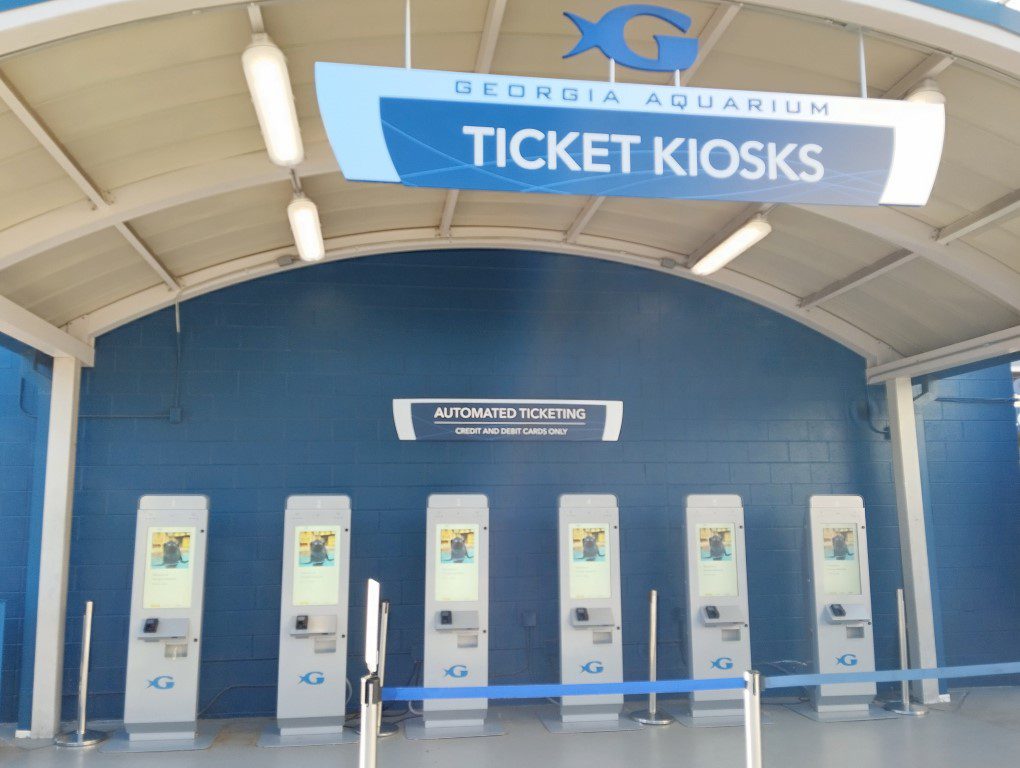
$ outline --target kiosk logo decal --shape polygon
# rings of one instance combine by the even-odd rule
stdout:
[[[468,674],[468,668],[464,665],[460,664],[456,664],[444,670],[444,676],[458,679],[466,677]]]
[[[604,667],[601,661],[593,660],[581,665],[581,672],[589,674],[600,674],[604,671]]]
[[[401,440],[560,441],[617,441],[622,423],[623,401],[462,399],[423,399],[393,399],[393,414],[398,436]]]
[[[147,688],[153,688],[157,690],[168,690],[174,688],[175,683],[173,677],[169,675],[160,675],[147,682]]]
[[[299,684],[306,684],[316,686],[325,683],[325,677],[324,673],[316,671],[311,671],[299,677]]]
[[[858,659],[856,655],[851,653],[848,653],[836,658],[837,665],[849,667],[855,667],[858,663]]]
[[[711,661],[710,664],[711,668],[722,670],[728,670],[733,669],[734,663],[731,657],[720,657]]]
[[[691,25],[691,18],[676,10],[644,4],[633,4],[618,7],[608,12],[597,22],[592,22],[570,12],[564,12],[565,16],[576,25],[581,34],[581,38],[573,49],[562,57],[567,58],[596,47],[607,57],[624,66],[634,69],[649,71],[674,71],[687,69],[694,63],[698,53],[698,41],[694,38],[660,35],[653,36],[658,46],[658,57],[653,59],[639,55],[627,45],[624,35],[624,28],[629,21],[639,16],[653,17],[668,23],[681,32],[687,33]]]

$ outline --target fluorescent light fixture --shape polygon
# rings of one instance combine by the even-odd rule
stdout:
[[[296,194],[287,208],[287,213],[296,246],[300,257],[303,261],[312,262],[321,260],[326,255],[317,206],[309,199],[302,194]]]
[[[296,165],[304,159],[304,152],[286,60],[283,53],[266,34],[258,33],[253,35],[251,44],[246,48],[242,56],[242,62],[245,75],[269,157],[275,164],[288,167]]]
[[[692,273],[701,276],[710,275],[723,267],[764,238],[772,231],[772,227],[763,215],[757,215],[748,221],[695,263],[691,268]]]
[[[945,105],[946,99],[937,82],[933,79],[929,78],[925,78],[913,89],[906,95],[905,100],[912,103],[933,104],[938,104]]]

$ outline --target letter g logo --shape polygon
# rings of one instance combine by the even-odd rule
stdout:
[[[638,55],[627,45],[624,35],[624,28],[629,21],[640,16],[652,17],[666,22],[681,32],[687,32],[691,25],[691,18],[673,9],[644,4],[632,4],[618,7],[608,12],[597,22],[592,22],[570,12],[563,14],[576,25],[581,33],[581,38],[573,49],[563,57],[571,57],[592,48],[597,48],[607,57],[624,66],[634,69],[649,71],[675,71],[688,69],[697,58],[698,42],[696,38],[662,35],[653,35],[658,47],[658,57],[654,59]]]

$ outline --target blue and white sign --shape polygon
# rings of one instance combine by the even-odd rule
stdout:
[[[342,172],[347,180],[402,183],[407,186],[654,198],[690,198],[765,202],[866,205],[924,205],[929,197],[941,156],[945,123],[944,105],[888,100],[472,74],[317,62],[315,68],[319,109]]]
[[[393,399],[393,412],[396,429],[400,440],[483,441],[618,441],[622,423],[623,401],[468,399],[427,399]]]

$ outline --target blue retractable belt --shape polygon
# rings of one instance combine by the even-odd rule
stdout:
[[[616,683],[507,685],[450,687],[401,687],[383,688],[382,701],[418,701],[436,699],[539,699],[551,697],[594,695],[618,695],[680,693],[698,691],[743,689],[746,685],[743,676],[711,679],[689,680],[641,681]],[[764,688],[770,689],[868,682],[895,682],[928,679],[966,678],[1015,674],[1020,674],[1020,662],[918,669],[843,673],[770,676],[764,678]]]

